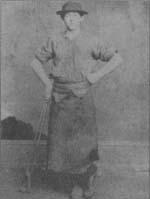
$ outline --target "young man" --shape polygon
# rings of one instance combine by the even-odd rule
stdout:
[[[98,81],[105,75],[112,71],[121,64],[122,60],[118,52],[114,48],[110,48],[102,44],[101,40],[93,35],[84,31],[81,27],[81,23],[84,19],[84,16],[88,13],[82,9],[81,3],[72,2],[68,2],[63,5],[62,10],[56,12],[63,20],[65,27],[65,31],[48,38],[46,44],[36,51],[35,58],[31,64],[32,67],[45,85],[45,95],[46,99],[51,99],[51,103],[48,134],[48,153],[49,169],[59,173],[82,173],[82,171],[89,176],[89,185],[91,185],[92,178],[95,174],[92,166],[99,160],[98,153],[97,130],[95,112],[95,108],[92,95],[89,88]],[[51,59],[50,68],[50,75],[48,78],[44,70],[43,64],[48,63]],[[105,66],[100,69],[98,60],[107,62]],[[85,193],[83,197],[87,197]],[[75,198],[77,196],[71,196]]]

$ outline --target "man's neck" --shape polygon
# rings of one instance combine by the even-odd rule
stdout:
[[[77,37],[80,33],[81,29],[80,31],[80,28],[73,30],[67,30],[66,32],[66,36],[71,40],[72,40]]]

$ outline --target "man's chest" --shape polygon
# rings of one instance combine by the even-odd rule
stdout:
[[[88,59],[91,55],[91,48],[90,44],[87,40],[83,39],[78,39],[71,41],[67,39],[61,39],[59,40],[54,42],[54,52],[56,57],[60,59],[68,58],[73,59],[82,59],[80,58]]]

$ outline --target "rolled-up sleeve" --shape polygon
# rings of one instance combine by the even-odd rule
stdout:
[[[47,62],[51,59],[53,58],[54,53],[53,48],[53,44],[51,39],[49,37],[44,44],[39,48],[37,49],[35,53],[35,57],[43,64]]]
[[[101,61],[108,62],[114,55],[114,54],[118,52],[117,49],[112,46],[112,45],[100,42],[98,39],[95,39],[93,43],[92,53],[92,57],[97,60],[100,59]]]

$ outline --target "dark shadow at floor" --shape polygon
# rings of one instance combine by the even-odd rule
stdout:
[[[91,166],[87,171],[81,174],[76,174],[60,173],[56,173],[51,171],[47,171],[39,169],[35,169],[33,173],[32,174],[32,186],[38,188],[39,186],[43,188],[44,189],[52,189],[57,192],[68,193],[70,193],[71,192],[73,187],[77,185],[81,187],[84,191],[85,190],[88,188],[88,184],[90,176],[94,174],[96,172],[96,168],[95,166]]]

